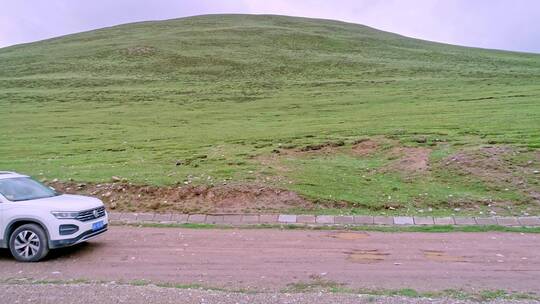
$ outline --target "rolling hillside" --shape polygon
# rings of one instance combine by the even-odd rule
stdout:
[[[130,196],[110,185],[107,191],[94,188],[95,183],[110,182],[113,175],[121,184],[152,185],[156,193],[177,183],[190,189],[206,187],[204,193],[229,191],[248,198],[233,211],[317,210],[328,213],[535,214],[540,207],[540,55],[460,47],[413,39],[355,24],[332,21],[281,16],[231,15],[208,15],[171,20],[128,24],[0,49],[0,169],[23,171],[62,187],[103,195],[116,209],[135,210],[147,208],[188,212],[215,210],[204,203],[212,199],[193,200],[188,209],[177,195],[146,197],[151,204],[137,202],[137,187]],[[260,186],[291,191],[274,209],[271,195],[263,206],[251,204],[258,198],[253,189]]]

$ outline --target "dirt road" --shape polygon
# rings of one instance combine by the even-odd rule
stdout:
[[[104,236],[87,244],[54,252],[49,260],[36,264],[25,264],[13,262],[7,251],[0,251],[0,279],[25,278],[52,280],[84,279],[128,282],[138,280],[184,284],[199,284],[212,287],[240,288],[274,291],[295,287],[289,284],[325,281],[351,288],[390,289],[411,288],[420,291],[434,291],[448,289],[461,289],[472,291],[500,289],[508,291],[529,292],[540,294],[540,235],[513,233],[371,233],[322,231],[262,230],[204,230],[169,228],[142,228],[113,226]]]

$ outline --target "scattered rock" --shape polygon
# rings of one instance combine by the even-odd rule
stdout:
[[[427,138],[425,137],[419,137],[412,139],[417,143],[425,143],[427,142]]]

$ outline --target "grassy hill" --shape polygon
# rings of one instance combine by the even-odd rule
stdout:
[[[25,172],[47,180],[105,182],[115,175],[133,183],[159,186],[176,184],[219,185],[224,183],[262,185],[295,191],[325,212],[523,214],[539,212],[540,194],[540,55],[460,47],[413,39],[359,25],[335,21],[277,16],[231,15],[210,15],[163,21],[128,24],[0,49],[0,168]],[[126,202],[124,208],[138,209],[136,203]]]

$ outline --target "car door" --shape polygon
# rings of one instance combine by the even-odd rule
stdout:
[[[5,216],[4,211],[7,200],[4,198],[2,194],[0,194],[0,247],[5,244],[2,244],[8,240],[3,240],[4,234],[6,227],[4,227],[8,224],[5,221]]]

